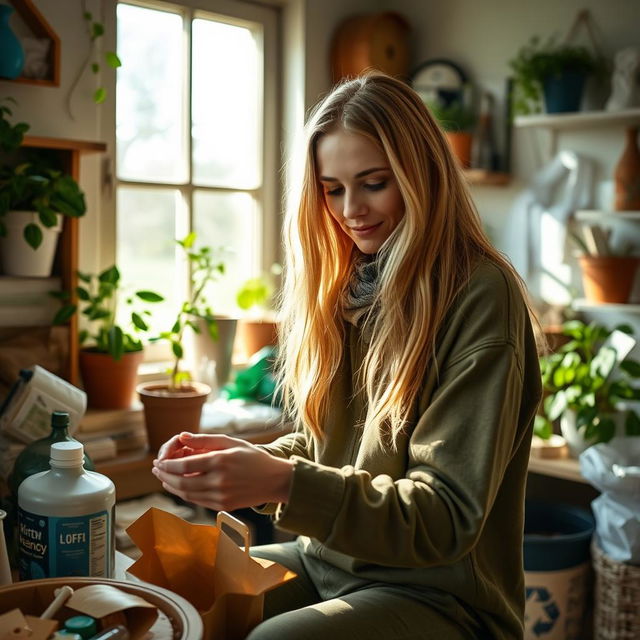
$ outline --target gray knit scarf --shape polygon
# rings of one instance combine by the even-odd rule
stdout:
[[[380,261],[372,256],[362,256],[354,264],[350,280],[345,292],[343,303],[343,317],[350,323],[357,326],[370,309],[377,291],[380,266]],[[365,333],[370,334],[372,327],[367,327]]]

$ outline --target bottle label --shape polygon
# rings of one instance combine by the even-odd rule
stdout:
[[[111,513],[103,511],[81,516],[65,517],[42,516],[18,509],[19,572],[21,580],[68,576],[99,577],[111,577],[113,572],[114,552],[114,536]]]

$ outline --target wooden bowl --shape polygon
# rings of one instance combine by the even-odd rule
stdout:
[[[26,615],[39,616],[53,599],[54,590],[64,585],[68,585],[75,589],[94,584],[107,584],[144,599],[158,608],[158,617],[151,629],[153,640],[201,640],[203,633],[202,621],[196,609],[184,598],[166,589],[147,583],[128,582],[110,579],[69,577],[31,580],[0,587],[0,612],[6,612],[18,607]],[[54,618],[63,621],[69,617],[78,613],[64,606]]]

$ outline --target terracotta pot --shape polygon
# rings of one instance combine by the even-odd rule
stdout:
[[[621,211],[629,211],[640,210],[640,151],[637,140],[638,136],[638,127],[629,127],[626,132],[626,143],[623,152],[614,169],[615,198],[614,209]]]
[[[137,391],[144,408],[145,422],[150,451],[155,452],[168,440],[174,435],[182,431],[199,432],[202,407],[211,391],[208,385],[198,382],[190,382],[177,391],[171,391],[166,383],[152,382],[137,385]]]
[[[88,350],[81,350],[79,354],[79,365],[84,389],[87,394],[89,407],[97,409],[126,409],[132,405],[137,379],[137,370],[144,357],[143,351],[126,353],[118,360],[114,360],[109,354]]]
[[[238,351],[241,358],[247,360],[254,354],[264,347],[277,344],[277,323],[273,321],[261,320],[239,319],[237,324],[236,341]]]
[[[459,132],[447,131],[446,134],[449,144],[454,155],[462,168],[469,168],[471,163],[472,134],[468,132]]]
[[[587,299],[593,302],[620,303],[627,303],[631,292],[640,258],[632,256],[580,256],[584,292]]]

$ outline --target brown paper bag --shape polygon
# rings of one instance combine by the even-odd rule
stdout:
[[[216,526],[192,524],[172,514],[156,508],[151,508],[125,530],[142,552],[142,556],[128,569],[129,573],[143,580],[171,590],[188,600],[199,612],[204,622],[204,640],[242,640],[262,619],[263,599],[266,591],[295,577],[295,573],[274,562],[249,556],[249,531],[246,525],[226,512],[218,512]],[[224,522],[240,533],[244,541],[244,551],[221,529]]]

